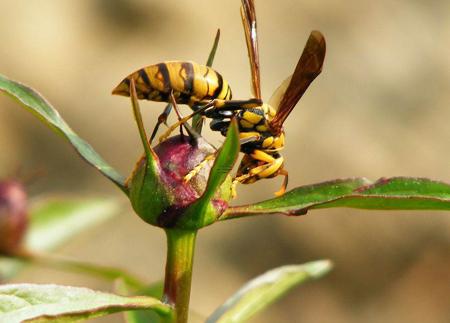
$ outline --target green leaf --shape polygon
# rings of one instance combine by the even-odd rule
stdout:
[[[89,228],[100,224],[119,213],[120,207],[117,201],[113,199],[62,200],[55,198],[46,200],[36,204],[31,210],[31,221],[29,231],[25,241],[25,245],[28,250],[37,251],[48,251],[60,246],[70,239]]]
[[[341,207],[347,207],[363,209],[392,210],[450,210],[450,185],[446,183],[423,178],[394,177],[392,178],[382,178],[375,182],[362,178],[344,179],[325,182],[296,188],[279,197],[250,205],[231,207],[222,215],[221,220],[260,214],[274,214],[279,213],[289,215],[299,215],[304,214],[310,209]]]
[[[229,174],[235,163],[239,154],[240,149],[239,132],[236,120],[233,119],[229,127],[225,141],[219,150],[215,159],[215,161],[211,169],[205,191],[200,198],[191,205],[180,220],[180,224],[190,228],[195,227],[199,228],[208,224],[212,221],[216,220],[217,217],[213,219],[199,219],[199,218],[214,212],[208,212],[208,208],[212,208],[211,202],[223,183],[229,178]]]
[[[247,283],[221,306],[207,319],[207,323],[229,323],[247,322],[250,318],[270,305],[298,285],[313,279],[319,278],[330,271],[332,267],[331,261],[325,260],[321,260],[299,265],[290,265],[277,268],[269,271]]]
[[[124,179],[119,173],[103,160],[97,152],[85,141],[74,132],[62,118],[54,107],[36,91],[18,82],[10,80],[4,76],[0,75],[0,90],[17,100],[27,109],[41,120],[45,124],[57,133],[63,136],[72,145],[82,158],[94,167],[126,193],[126,188],[124,184]]]
[[[206,66],[211,67],[213,64],[218,45],[220,38],[220,29],[218,29],[214,40],[213,45],[209,54],[206,64]]]
[[[53,250],[75,236],[87,229],[103,222],[119,213],[120,208],[118,203],[112,199],[64,200],[56,198],[48,198],[36,202],[31,206],[30,213],[30,223],[24,245],[25,249],[34,252],[43,252]],[[22,262],[12,258],[2,257],[0,260],[0,278],[8,278],[15,274],[23,265]]]
[[[125,319],[127,323],[162,323],[166,320],[155,314],[155,312],[150,310],[137,310],[133,311],[128,311],[124,313]],[[140,290],[138,290],[136,294],[140,295],[149,296],[157,299],[161,299],[163,294],[163,282],[159,282],[152,284],[145,288]],[[125,281],[121,280],[116,283],[116,292],[125,295],[129,296],[135,294],[130,290],[134,288],[128,285]]]
[[[0,323],[10,323],[21,322],[25,320],[33,322],[44,322],[49,321],[56,322],[69,322],[102,316],[121,311],[143,309],[151,309],[160,315],[165,316],[170,316],[172,311],[171,307],[154,298],[145,296],[131,297],[127,297],[101,292],[95,291],[85,288],[55,285],[19,284],[13,284],[0,286]]]

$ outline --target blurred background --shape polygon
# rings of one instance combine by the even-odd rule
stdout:
[[[287,145],[284,153],[292,187],[341,177],[364,176],[371,179],[397,175],[429,177],[450,182],[450,2],[445,0],[349,1],[278,0],[257,2],[263,97],[267,100],[281,81],[291,74],[311,30],[318,28],[327,38],[327,54],[323,72],[309,89],[286,123]],[[324,258],[333,259],[335,271],[321,280],[297,289],[252,322],[448,322],[450,315],[449,212],[387,212],[338,209],[314,211],[303,217],[272,216],[221,223],[204,229],[199,236],[195,264],[191,305],[196,312],[206,316],[249,279],[273,267]],[[124,174],[130,173],[142,151],[128,99],[110,96],[111,90],[122,78],[138,68],[167,60],[190,60],[205,63],[217,27],[221,28],[222,35],[214,65],[231,84],[235,98],[248,98],[250,94],[249,68],[239,11],[240,1],[51,0],[35,1],[0,1],[0,73],[34,87],[58,109],[67,122],[109,162]],[[62,193],[109,196],[126,202],[122,194],[82,161],[68,145],[7,97],[0,95],[0,176],[11,175],[19,166],[26,170],[45,169],[47,174],[30,188],[30,195]],[[151,282],[163,277],[165,242],[161,230],[146,226],[128,207],[120,217],[79,237],[60,253],[106,265],[122,266]],[[32,267],[16,278],[15,282],[60,283],[109,290],[109,284],[76,275]],[[272,197],[282,181],[278,178],[239,188],[236,204],[253,202]],[[145,101],[142,105],[146,124],[150,130],[164,105]],[[120,315],[96,320],[100,322],[120,322]],[[206,132],[213,143],[220,144],[222,137]]]

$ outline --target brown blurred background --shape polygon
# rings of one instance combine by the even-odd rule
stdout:
[[[450,181],[450,2],[445,0],[349,1],[257,1],[263,97],[267,99],[280,82],[292,72],[310,31],[317,28],[326,36],[328,50],[323,72],[310,88],[286,123],[287,145],[285,152],[291,187],[340,177],[365,176],[371,179],[393,175],[421,176]],[[324,258],[333,259],[336,269],[324,279],[299,288],[252,322],[448,322],[450,318],[450,291],[449,214],[444,212],[386,212],[337,209],[312,212],[305,217],[291,218],[273,216],[221,223],[205,229],[199,234],[191,306],[200,314],[207,315],[249,279],[276,266]],[[90,142],[103,157],[123,173],[128,175],[142,150],[127,99],[110,95],[111,89],[127,74],[143,66],[166,60],[191,60],[205,62],[216,28],[221,27],[222,37],[214,65],[231,83],[235,98],[247,98],[250,94],[248,61],[239,13],[240,1],[50,0],[34,1],[16,0],[0,2],[0,73],[34,87],[49,99],[75,131]],[[108,195],[126,201],[120,192],[77,157],[72,148],[8,98],[0,95],[0,164],[2,176],[11,174],[19,165],[26,170],[45,169],[48,174],[30,188],[32,195],[66,192],[88,195]],[[60,253],[107,265],[122,266],[150,281],[162,278],[165,247],[163,232],[146,225],[128,208],[121,217],[78,238]],[[24,271],[15,281],[80,285],[106,290],[111,286],[96,280],[40,268]],[[279,186],[281,178],[239,188],[238,204],[269,198]],[[164,105],[156,103],[142,103],[145,121],[150,129]],[[98,322],[120,322],[121,316],[117,315]],[[219,144],[222,138],[208,133],[214,143]]]

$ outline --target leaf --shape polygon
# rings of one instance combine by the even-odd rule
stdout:
[[[127,192],[124,182],[124,178],[117,171],[104,161],[98,153],[85,141],[74,132],[62,118],[54,107],[36,91],[18,82],[10,80],[4,76],[0,75],[0,90],[17,100],[27,109],[41,120],[45,124],[57,133],[61,135],[72,145],[82,158],[99,171],[119,187],[122,191]]]
[[[170,316],[172,311],[171,307],[154,298],[145,296],[131,297],[126,297],[113,294],[95,291],[86,288],[56,285],[20,284],[12,284],[0,286],[0,323],[12,323],[25,321],[32,322],[44,322],[48,321],[69,322],[107,315],[117,312],[129,310],[146,309],[151,309],[160,315],[165,316]]]
[[[120,208],[118,202],[112,199],[67,200],[63,200],[55,198],[46,200],[36,204],[31,211],[31,221],[29,231],[25,241],[25,245],[27,249],[37,251],[46,251],[51,250],[63,244],[70,239],[89,228],[97,225],[118,214]]]
[[[299,265],[293,265],[283,266],[269,271],[245,284],[240,290],[231,297],[210,316],[206,322],[209,323],[247,322],[250,318],[270,305],[298,285],[313,279],[319,278],[330,271],[332,267],[331,261],[326,260],[321,260]]]
[[[30,222],[25,241],[24,249],[34,252],[43,252],[53,250],[86,229],[97,225],[118,214],[120,209],[119,205],[115,200],[109,199],[70,200],[68,199],[64,200],[56,198],[47,198],[37,202],[30,208]],[[0,278],[8,278],[15,274],[23,265],[20,261],[10,258],[4,257],[0,259]]]
[[[128,323],[162,323],[166,320],[155,314],[155,312],[151,310],[135,310],[133,311],[128,311],[124,313],[125,321]],[[161,299],[163,295],[163,282],[156,282],[143,289],[137,291],[137,295],[143,295]],[[122,280],[120,280],[115,284],[116,292],[129,296],[134,294],[130,290],[134,288]]]
[[[274,214],[279,213],[289,215],[299,215],[304,214],[310,209],[341,207],[377,210],[450,210],[450,185],[446,183],[423,178],[395,177],[391,178],[382,178],[375,182],[371,182],[365,178],[342,179],[299,187],[292,190],[279,197],[250,205],[233,207],[227,209],[220,219],[223,220],[245,216],[264,214]]]
[[[218,45],[220,38],[220,29],[218,29],[214,40],[213,45],[210,51],[206,64],[206,66],[211,67],[213,64]]]

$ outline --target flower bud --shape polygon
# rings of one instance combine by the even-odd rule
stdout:
[[[207,186],[209,174],[214,161],[212,157],[208,161],[204,160],[216,153],[214,148],[201,138],[194,142],[190,137],[179,135],[164,141],[153,149],[157,157],[154,161],[154,167],[148,163],[145,157],[138,162],[134,171],[127,183],[133,208],[142,219],[150,224],[166,228],[173,227],[188,229],[196,229],[212,223],[221,215],[228,206],[228,202],[231,198],[231,177],[228,178],[217,192],[207,208],[202,220],[197,222],[183,218],[185,212],[203,193]],[[188,181],[185,180],[185,176],[196,168],[199,172]]]
[[[0,181],[0,254],[13,254],[19,249],[27,227],[28,222],[27,211],[27,196],[22,184],[13,180],[7,180],[5,181]]]

